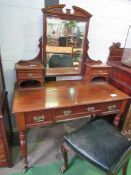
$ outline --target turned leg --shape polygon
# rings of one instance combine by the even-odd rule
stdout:
[[[26,126],[25,117],[24,113],[17,113],[16,116],[17,123],[19,131],[19,136],[20,142],[21,152],[23,157],[24,167],[24,172],[26,172],[28,168],[27,154],[27,150],[26,135]]]
[[[27,148],[26,139],[25,132],[20,132],[20,145],[23,158],[24,168],[24,172],[26,172],[28,168],[28,164],[27,155]]]
[[[113,123],[115,127],[118,127],[120,121],[121,115],[122,114],[116,114],[114,119]]]
[[[127,170],[128,162],[124,165],[123,170],[123,174],[121,175],[126,175]]]
[[[63,173],[67,170],[68,166],[68,157],[66,148],[64,144],[61,145],[61,149],[63,156],[64,160],[64,164],[61,168],[61,172]]]

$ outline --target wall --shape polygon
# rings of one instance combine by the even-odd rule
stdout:
[[[69,0],[66,6],[70,8],[73,5],[78,6],[86,10],[92,14],[93,16],[90,21],[89,31],[88,35],[89,41],[89,53],[90,57],[96,60],[99,59],[103,61],[105,63],[109,52],[109,47],[112,43],[113,42],[121,42],[123,48],[128,28],[131,23],[131,1],[129,0],[108,0],[110,1],[104,0],[98,0],[100,1],[94,0]],[[64,5],[65,1],[66,0],[61,0],[59,2]]]
[[[38,53],[39,51],[37,47],[38,45],[39,39],[42,34],[42,14],[41,10],[44,6],[44,0],[10,0],[1,0],[0,3],[0,45],[2,57],[4,72],[6,84],[6,87],[9,93],[9,100],[11,103],[15,79],[16,79],[15,74],[15,63],[22,59],[26,60],[35,57]]]
[[[39,51],[37,47],[39,39],[42,34],[42,14],[41,10],[44,6],[44,0],[0,0],[0,45],[1,49],[4,72],[6,83],[6,87],[9,93],[9,100],[11,105],[12,98],[15,79],[16,79],[14,66],[16,62],[22,59],[27,60],[25,59],[30,59],[36,56]],[[89,39],[90,43],[89,47],[89,54],[91,58],[96,59],[100,59],[104,62],[106,62],[109,50],[109,46],[114,42],[121,42],[123,47],[128,29],[128,27],[131,23],[131,1],[127,0],[109,0],[111,1],[103,0],[69,0],[71,1],[60,0],[60,3],[65,3],[69,6],[74,5],[81,7],[90,12],[93,16],[90,21],[89,34]]]

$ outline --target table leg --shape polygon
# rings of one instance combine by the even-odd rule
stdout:
[[[119,126],[120,120],[123,114],[124,113],[128,103],[128,100],[124,100],[121,105],[120,108],[120,113],[117,113],[115,116],[113,123],[115,127],[118,127]]]
[[[25,117],[24,113],[17,113],[16,116],[17,123],[19,131],[19,136],[20,142],[21,152],[23,157],[24,167],[24,172],[26,172],[28,168],[27,152],[27,148],[26,135],[26,128]]]
[[[20,145],[23,158],[24,167],[24,171],[26,172],[28,168],[28,164],[27,155],[27,149],[26,136],[25,132],[21,131],[20,132],[19,134],[20,138]]]
[[[116,114],[114,119],[113,123],[115,127],[118,127],[120,121],[121,115],[122,114]]]

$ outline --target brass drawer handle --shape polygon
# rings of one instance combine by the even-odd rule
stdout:
[[[32,77],[33,75],[33,73],[28,73],[28,77]]]
[[[71,110],[67,110],[63,112],[65,116],[66,115],[70,115],[72,111]]]
[[[108,106],[108,109],[109,111],[116,110],[117,105],[116,107],[116,105],[112,105]]]
[[[86,110],[89,112],[94,112],[95,111],[95,107],[88,107]]]
[[[102,70],[98,70],[99,75],[100,74],[104,72]]]
[[[34,117],[33,118],[34,122],[36,122],[36,123],[45,121],[45,116],[36,116]]]
[[[119,110],[111,110],[113,111],[108,111],[102,112],[102,115],[105,115],[116,114],[120,112]]]

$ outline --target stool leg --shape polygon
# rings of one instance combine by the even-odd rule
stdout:
[[[128,162],[124,165],[123,170],[123,175],[126,175],[127,170]]]
[[[68,166],[68,157],[66,147],[65,148],[64,144],[61,145],[61,149],[63,156],[64,160],[64,164],[61,168],[61,172],[63,173],[67,170]]]

